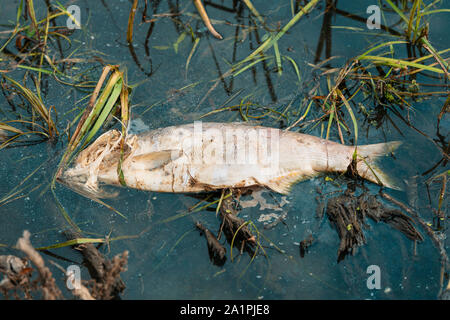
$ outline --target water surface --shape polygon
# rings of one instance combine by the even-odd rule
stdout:
[[[118,197],[106,202],[128,217],[123,218],[107,208],[81,196],[61,185],[57,185],[56,194],[70,216],[89,237],[140,236],[111,242],[100,249],[108,257],[129,250],[128,271],[121,275],[127,287],[122,297],[126,299],[437,299],[441,270],[439,252],[423,229],[418,228],[425,238],[414,250],[414,243],[386,224],[369,222],[370,228],[364,231],[368,242],[355,253],[337,264],[338,236],[326,217],[316,218],[317,208],[325,199],[316,198],[321,194],[345,190],[349,179],[330,175],[297,184],[279,211],[257,207],[243,209],[240,214],[244,219],[252,221],[283,253],[263,241],[267,255],[258,255],[254,260],[233,250],[234,260],[230,260],[230,246],[226,244],[228,259],[223,267],[214,266],[209,260],[206,243],[194,226],[197,219],[215,233],[221,226],[214,213],[206,210],[161,224],[157,222],[188,210],[200,200],[183,194],[165,194],[121,189]],[[157,13],[155,23],[142,22],[143,3],[137,9],[132,50],[126,43],[126,31],[131,2],[116,0],[111,1],[69,1],[81,8],[82,29],[70,35],[71,45],[63,42],[63,54],[90,60],[76,65],[73,75],[83,71],[94,80],[98,79],[102,66],[98,60],[126,68],[129,83],[137,85],[131,94],[133,122],[149,129],[192,122],[209,111],[225,106],[237,105],[244,99],[282,112],[291,104],[290,111],[297,111],[312,88],[320,82],[317,95],[327,95],[326,79],[312,66],[331,57],[329,68],[340,68],[353,57],[363,52],[373,44],[397,39],[382,30],[369,31],[363,23],[336,13],[325,15],[325,2],[321,3],[309,14],[301,19],[278,43],[280,52],[295,60],[300,72],[300,81],[290,61],[284,59],[282,75],[277,74],[274,59],[259,64],[236,77],[224,79],[208,94],[216,79],[229,70],[229,65],[244,58],[256,48],[258,39],[239,25],[249,26],[249,11],[243,7],[234,13],[232,1],[215,1],[219,6],[205,6],[224,40],[219,41],[208,34],[191,1],[149,1],[147,20]],[[6,194],[25,179],[32,171],[41,166],[24,185],[23,197],[0,207],[0,245],[0,254],[7,254],[25,229],[33,233],[32,242],[36,247],[50,245],[67,240],[60,232],[64,221],[48,186],[67,142],[63,134],[55,144],[47,142],[29,146],[4,149],[0,152],[0,195]],[[431,140],[436,138],[436,120],[446,97],[433,97],[411,102],[412,108],[400,111],[403,116],[410,116],[412,124],[430,138],[426,137],[392,115],[397,129],[388,121],[378,129],[366,123],[361,112],[356,113],[360,134],[358,144],[402,140],[404,144],[395,157],[383,160],[383,167],[400,180],[415,181],[404,191],[385,191],[402,202],[413,205],[425,221],[432,223],[441,184],[430,184],[430,202],[425,180],[449,168],[440,166],[423,176],[443,156]],[[85,104],[77,103],[88,91],[66,86],[46,77],[45,104],[54,106],[58,113],[58,127],[64,129],[77,113]],[[269,28],[285,25],[292,17],[291,1],[270,1],[254,0],[253,5],[263,14]],[[430,40],[439,51],[448,48],[448,14],[440,13],[430,19]],[[1,0],[1,30],[12,29],[19,1]],[[366,18],[366,7],[377,1],[338,1],[338,9]],[[278,224],[273,230],[264,230],[261,214],[287,213],[286,224]],[[381,290],[370,290],[366,284],[369,265],[378,265],[381,271]],[[260,122],[268,126],[284,127],[294,122],[301,114],[291,112],[289,118],[265,117]],[[220,112],[203,119],[210,121],[242,121],[239,112]],[[304,258],[300,258],[298,243],[312,233],[317,240]],[[186,64],[194,43],[188,34],[180,38],[188,23],[201,39],[186,69]],[[51,251],[70,260],[81,262],[81,257],[69,247]],[[301,127],[301,132],[324,137],[323,126]],[[383,23],[399,30],[395,13],[385,13]],[[268,192],[261,193],[271,205],[282,202],[282,196]],[[44,16],[46,8],[44,2],[35,1],[37,16]],[[448,141],[449,119],[444,116],[440,127]],[[321,110],[314,105],[306,120],[321,116]],[[174,12],[177,3],[180,14],[171,19],[160,14]],[[438,83],[442,82],[418,75],[417,82]],[[366,182],[369,194],[377,194],[379,187]],[[329,139],[339,141],[338,132],[334,125]],[[16,70],[8,75],[18,80],[24,72]],[[0,94],[0,108],[8,108],[5,96]],[[353,134],[344,132],[346,143],[352,144]],[[46,255],[66,268],[70,263]],[[55,271],[60,287],[64,285],[63,276]],[[260,42],[266,32],[263,28],[257,28]],[[448,1],[441,1],[436,8],[448,8]],[[324,38],[322,51],[319,44],[322,27]],[[355,103],[371,104],[361,96]],[[7,39],[0,33],[0,44]],[[88,278],[87,270],[83,270],[83,277]]]

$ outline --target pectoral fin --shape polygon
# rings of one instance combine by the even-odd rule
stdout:
[[[131,165],[134,169],[145,170],[152,170],[163,166],[177,159],[182,155],[182,151],[178,150],[165,150],[133,156],[131,160]]]

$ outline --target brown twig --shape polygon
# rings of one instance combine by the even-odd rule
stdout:
[[[196,224],[196,228],[200,230],[204,234],[207,241],[208,250],[210,258],[210,259],[215,265],[219,266],[223,266],[226,261],[226,250],[225,248],[209,230],[205,227],[198,221],[197,220]]]
[[[39,253],[35,250],[31,244],[30,239],[30,234],[27,230],[23,232],[23,237],[18,240],[16,247],[20,250],[25,253],[28,258],[33,264],[36,267],[40,277],[41,284],[41,289],[43,293],[45,300],[54,300],[62,298],[62,294],[60,290],[56,285],[55,280],[52,275],[51,271],[46,267],[43,259]]]
[[[67,272],[64,268],[55,262],[51,261],[49,262],[52,264],[60,270],[66,275],[67,279],[71,284],[73,288],[72,290],[72,294],[82,300],[95,300],[94,298],[86,287],[79,281],[77,284],[76,281],[75,275],[76,274]]]
[[[76,247],[81,253],[83,256],[85,265],[88,269],[91,278],[95,280],[95,282],[99,284],[96,291],[101,291],[96,297],[98,299],[116,299],[120,298],[119,295],[125,288],[125,284],[121,279],[116,269],[117,269],[115,261],[116,257],[111,261],[107,260],[97,249],[94,245],[90,243],[84,244]],[[80,233],[74,230],[66,230],[64,233],[67,239],[70,240],[82,237]],[[121,256],[127,258],[128,253],[126,252]],[[119,271],[123,271],[123,268]],[[123,266],[123,264],[119,265]]]
[[[205,25],[212,35],[218,39],[222,40],[223,38],[214,28],[211,23],[209,18],[203,5],[201,1],[202,0],[194,0],[194,3]]]
[[[12,255],[0,255],[0,274],[4,274],[4,278],[0,282],[0,293],[1,291],[6,298],[9,290],[14,290],[17,286],[22,288],[27,299],[31,299],[30,290],[31,285],[30,282],[30,275],[31,271],[26,260]]]
[[[127,32],[127,41],[130,45],[132,43],[133,33],[133,28],[134,20],[138,2],[138,0],[134,0],[130,11],[128,23]]]
[[[241,253],[245,250],[250,256],[254,256],[254,248],[256,244],[255,237],[251,232],[243,219],[237,217],[237,210],[234,205],[234,201],[231,197],[223,200],[220,209],[220,217],[222,220],[222,222],[218,238],[220,239],[220,235],[222,231],[223,231],[228,242],[232,244],[234,238],[234,246],[240,249]]]

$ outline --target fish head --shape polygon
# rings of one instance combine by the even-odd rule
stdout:
[[[121,147],[122,134],[116,130],[110,130],[100,136],[90,145],[82,151],[80,153],[75,160],[73,166],[64,172],[63,178],[70,181],[81,183],[85,183],[90,180],[92,181],[97,180],[97,177],[110,171],[113,169],[116,171],[118,166],[121,152],[123,150],[125,158],[130,150],[128,143],[123,143]]]

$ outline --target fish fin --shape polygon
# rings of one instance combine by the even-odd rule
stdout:
[[[304,174],[304,173],[297,171],[292,171],[279,176],[275,177],[277,178],[272,179],[267,183],[265,183],[265,186],[274,191],[281,194],[288,194],[294,184],[307,178]]]
[[[137,155],[132,157],[131,162],[131,166],[136,169],[145,170],[152,170],[163,166],[174,160],[178,159],[182,154],[182,150],[165,150]]]
[[[399,183],[395,179],[384,172],[376,165],[376,160],[381,157],[391,153],[399,147],[403,143],[400,141],[391,141],[393,142],[375,144],[359,146],[357,148],[358,159],[357,168],[358,173],[361,177],[370,181],[377,184],[382,185],[389,188],[397,190],[403,190]]]

